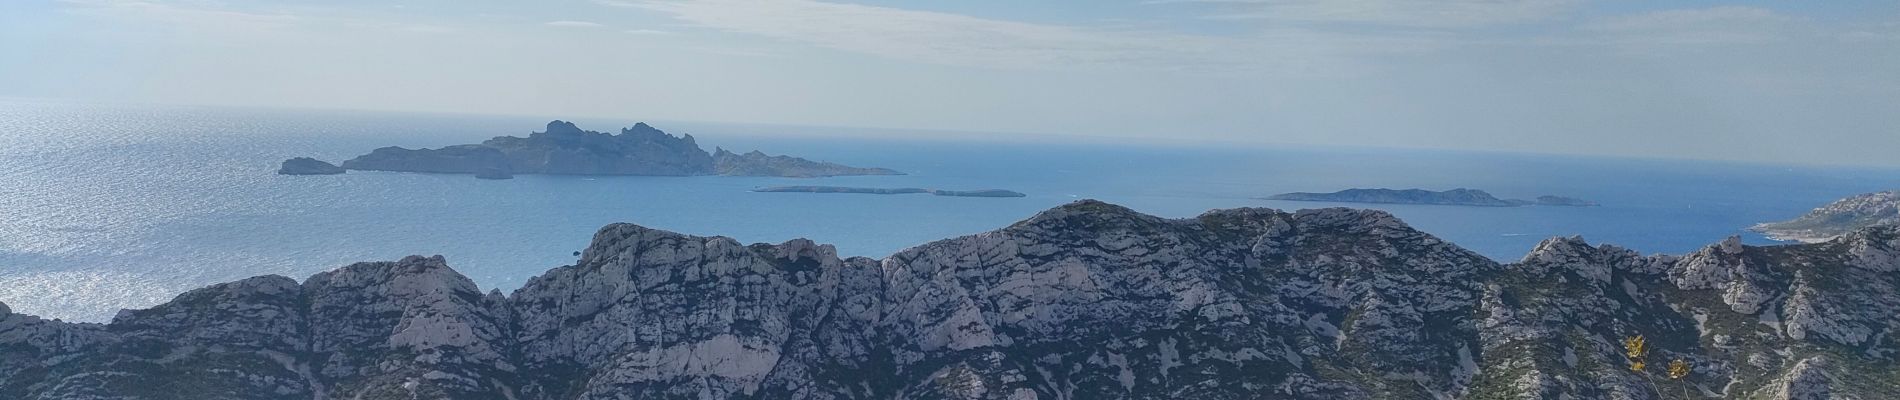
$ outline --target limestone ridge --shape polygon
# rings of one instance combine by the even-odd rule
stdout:
[[[109,324],[72,324],[13,314],[0,304],[0,398],[432,398],[483,399],[730,398],[747,399],[1288,398],[1303,399],[1682,398],[1894,398],[1900,305],[1900,228],[1870,228],[1821,244],[1755,247],[1729,240],[1683,256],[1647,255],[1572,238],[1547,239],[1521,261],[1502,265],[1418,231],[1382,211],[1231,209],[1184,219],[1159,218],[1098,201],[1081,201],[1048,210],[1003,229],[929,243],[879,259],[838,257],[834,248],[806,240],[746,245],[728,238],[690,236],[625,224],[604,226],[574,264],[551,269],[508,296],[481,292],[438,257],[350,265],[305,279],[261,277],[194,290],[152,309],[125,311]],[[1684,381],[1629,373],[1616,343],[1632,333],[1650,337],[1653,360],[1687,359],[1696,368]]]
[[[398,147],[385,147],[346,161],[341,166],[346,169],[438,173],[473,173],[495,178],[521,174],[628,175],[686,176],[715,175],[809,177],[849,175],[890,175],[898,172],[879,168],[859,168],[786,156],[768,156],[759,152],[737,155],[722,151],[716,156],[701,149],[692,135],[673,136],[644,123],[638,123],[615,134],[582,130],[572,123],[557,120],[548,123],[544,131],[531,133],[528,137],[501,136],[476,144],[449,146],[437,149],[409,149]]]

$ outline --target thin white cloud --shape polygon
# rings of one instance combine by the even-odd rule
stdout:
[[[258,13],[202,7],[176,2],[128,0],[60,0],[68,6],[66,10],[72,13],[111,18],[133,19],[156,22],[179,28],[208,31],[260,31],[288,27],[302,22],[303,18],[292,14],[274,13]]]
[[[651,36],[662,36],[675,34],[674,32],[662,30],[648,29],[628,29],[621,32],[634,35]]]
[[[598,23],[585,21],[565,20],[545,22],[544,25],[556,27],[575,28],[604,28],[605,25]]]
[[[953,14],[805,0],[759,2],[739,0],[710,0],[702,1],[651,1],[634,3],[606,1],[602,4],[638,7],[665,12],[686,23],[723,31],[754,35],[842,50],[936,63],[1010,67],[1040,67],[1056,65],[1142,63],[1182,57],[1198,58],[1201,54],[1215,51],[1219,39],[1158,32],[1120,32],[987,19]]]
[[[1626,44],[1700,44],[1757,43],[1781,40],[1800,33],[1803,27],[1801,19],[1760,7],[1724,6],[1708,8],[1665,10],[1618,16],[1598,20],[1583,25],[1584,30],[1601,34],[1607,39]]]
[[[1571,10],[1580,4],[1580,0],[1258,0],[1150,0],[1148,4],[1196,4],[1214,7],[1217,12],[1207,17],[1217,19],[1256,20],[1320,23],[1347,23],[1420,28],[1454,28],[1526,23],[1546,20]]]
[[[1031,23],[973,17],[965,15],[808,0],[784,0],[765,2],[738,0],[668,1],[594,0],[597,4],[661,11],[693,27],[763,37],[850,52],[929,63],[997,68],[1138,67],[1143,68],[1225,68],[1337,71],[1336,57],[1342,53],[1419,48],[1420,38],[1382,38],[1332,34],[1302,29],[1279,29],[1235,36],[1199,35],[1167,31],[1118,29]]]

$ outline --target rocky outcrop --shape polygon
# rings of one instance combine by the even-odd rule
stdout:
[[[570,122],[556,120],[548,123],[544,131],[531,133],[528,137],[500,136],[477,144],[413,150],[397,147],[386,147],[344,162],[343,168],[361,170],[476,174],[483,179],[505,179],[515,174],[622,175],[682,176],[721,175],[808,177],[848,175],[890,175],[898,172],[879,168],[859,168],[786,156],[767,156],[757,151],[739,156],[722,150],[717,157],[702,150],[692,135],[674,136],[641,122],[614,134],[582,130]]]
[[[1848,197],[1815,209],[1793,220],[1757,224],[1749,229],[1778,240],[1795,241],[1813,243],[1823,242],[1866,227],[1900,225],[1900,191],[1884,191]]]
[[[550,269],[511,294],[483,293],[436,256],[350,265],[304,280],[266,276],[194,290],[152,309],[123,311],[111,324],[71,324],[15,314],[0,304],[0,398],[565,399],[654,398],[820,399],[1241,398],[1340,399],[1701,399],[1891,398],[1900,395],[1891,367],[1900,353],[1900,280],[1889,269],[1900,228],[1877,228],[1824,244],[1756,247],[1726,241],[1682,257],[1649,255],[1572,238],[1548,239],[1518,263],[1499,264],[1412,228],[1387,213],[1363,210],[1220,210],[1185,219],[1158,218],[1102,202],[1082,201],[1048,210],[1003,229],[929,243],[879,259],[840,257],[832,247],[805,240],[746,245],[728,238],[690,236],[627,224],[605,226],[574,264]],[[1631,372],[1619,342],[1636,334],[1649,338],[1651,369]],[[1662,366],[1679,358],[1692,368],[1672,381]]]
[[[285,160],[277,173],[284,175],[327,175],[342,174],[347,171],[343,168],[317,159],[306,157],[297,157]]]
[[[1461,188],[1443,191],[1433,191],[1418,189],[1350,189],[1329,193],[1315,193],[1303,192],[1287,193],[1266,197],[1270,200],[1389,204],[1453,205],[1461,206],[1510,207],[1531,205],[1548,206],[1596,206],[1600,204],[1591,201],[1557,196],[1541,196],[1534,200],[1501,199],[1481,190]]]
[[[718,175],[738,176],[818,177],[854,175],[904,175],[900,172],[883,168],[869,168],[851,167],[833,163],[814,161],[782,155],[768,155],[757,150],[742,154],[735,153],[717,147],[712,156],[715,163],[714,169]]]

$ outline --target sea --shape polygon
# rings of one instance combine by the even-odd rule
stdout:
[[[1414,149],[1141,142],[1049,136],[649,121],[672,134],[692,134],[708,152],[716,146],[905,171],[909,175],[819,178],[574,176],[525,175],[493,182],[460,175],[355,171],[333,176],[286,176],[273,173],[285,158],[307,156],[337,162],[382,146],[433,147],[528,133],[561,116],[514,116],[97,104],[0,99],[0,299],[14,311],[70,321],[105,322],[121,309],[150,307],[196,287],[270,273],[299,279],[355,262],[393,260],[408,255],[441,255],[485,289],[509,291],[550,268],[572,263],[599,227],[622,221],[686,234],[727,236],[749,243],[805,238],[834,245],[842,255],[882,257],[907,247],[1003,227],[1046,209],[1082,199],[1099,199],[1158,216],[1183,219],[1211,209],[1361,207],[1388,210],[1411,225],[1501,262],[1514,261],[1547,237],[1575,236],[1652,253],[1683,253],[1740,234],[1748,244],[1775,244],[1744,229],[1757,222],[1788,219],[1843,196],[1900,187],[1900,169],[1815,166]],[[1354,188],[1484,189],[1500,197],[1570,196],[1602,202],[1600,207],[1482,207],[1346,204],[1270,201],[1259,198],[1291,191],[1331,191]],[[999,198],[749,192],[773,184],[1015,190],[1029,197]],[[612,132],[641,120],[637,117],[572,119],[585,129]]]

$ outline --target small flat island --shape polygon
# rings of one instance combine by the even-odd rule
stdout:
[[[1379,188],[1381,189],[1351,189],[1329,193],[1319,193],[1299,192],[1275,195],[1265,198],[1271,200],[1357,203],[1443,205],[1494,207],[1512,207],[1533,205],[1581,207],[1596,206],[1601,204],[1591,201],[1561,196],[1540,196],[1534,200],[1500,199],[1482,190],[1460,188],[1443,191],[1434,191],[1418,189],[1408,189],[1400,190]]]
[[[1026,197],[1026,194],[1009,190],[995,189],[969,190],[960,191],[918,188],[873,188],[826,186],[776,186],[753,189],[753,192],[819,193],[881,194],[887,195],[896,194],[930,194],[938,196],[961,197],[990,197],[995,198]]]

